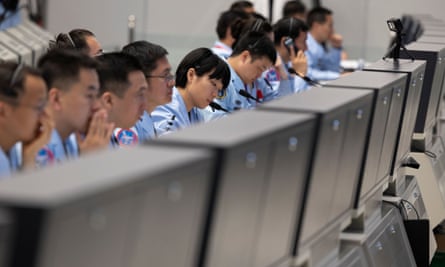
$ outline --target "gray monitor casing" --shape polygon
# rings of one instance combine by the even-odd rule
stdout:
[[[422,60],[418,60],[414,61],[401,59],[396,62],[391,59],[384,60],[380,60],[365,67],[364,71],[375,71],[401,73],[407,73],[407,91],[402,104],[401,123],[399,126],[398,134],[399,138],[396,139],[396,147],[390,170],[390,175],[393,176],[395,172],[399,169],[403,162],[407,157],[410,151],[411,143],[418,110],[423,83],[423,79],[426,65],[426,62]]]
[[[0,44],[0,61],[3,62],[14,62],[19,63],[20,60],[19,55],[12,51],[2,44]]]
[[[10,50],[19,55],[20,61],[20,63],[26,64],[30,66],[34,65],[33,64],[33,52],[31,49],[24,45],[20,42],[13,38],[5,32],[4,31],[0,31],[0,44],[2,44]]]
[[[16,27],[12,27],[5,30],[6,33],[8,34],[18,42],[22,43],[25,46],[32,50],[32,59],[33,57],[32,63],[33,61],[32,66],[36,66],[39,58],[47,51],[47,44],[44,44],[41,40],[37,38],[33,35],[31,35],[20,30]]]
[[[426,61],[426,66],[421,96],[414,133],[419,133],[429,135],[433,128],[437,123],[439,109],[443,93],[443,82],[445,70],[445,44],[416,43],[408,44],[407,48],[411,56],[417,59]],[[401,51],[400,56],[405,59],[410,59],[409,56]]]
[[[215,196],[215,202],[211,211],[212,221],[209,227],[208,246],[204,258],[204,266],[222,267],[231,266],[258,267],[274,266],[290,260],[293,253],[296,236],[304,202],[305,191],[313,147],[315,128],[314,116],[309,114],[295,114],[254,110],[236,112],[225,118],[187,128],[177,132],[160,137],[154,141],[161,145],[179,145],[210,148],[218,152],[218,183]]]
[[[194,267],[198,264],[210,191],[213,181],[214,158],[210,151],[179,148],[140,147],[132,149],[116,151],[107,151],[58,166],[0,181],[0,202],[2,214],[9,214],[12,222],[10,240],[5,244],[10,244],[10,262],[4,266],[64,267],[95,267],[99,266],[118,267],[124,266],[135,267],[146,266],[148,262],[154,266],[183,266]]]
[[[361,180],[360,193],[355,202],[355,207],[358,208],[370,197],[378,186],[388,180],[397,138],[399,138],[398,133],[401,117],[402,104],[405,97],[406,91],[407,75],[398,73],[372,72],[357,71],[326,84],[325,90],[332,88],[347,88],[355,90],[360,90],[371,91],[374,96],[373,112],[369,135],[366,150],[367,151],[362,172],[363,176]]]
[[[372,92],[357,90],[334,89],[330,90],[323,88],[314,88],[310,90],[263,104],[259,108],[275,111],[280,111],[284,113],[312,113],[317,115],[317,129],[313,160],[310,167],[309,184],[302,225],[297,246],[303,249],[309,244],[316,241],[324,228],[337,223],[350,215],[357,192],[357,187],[359,183],[360,173],[372,110]]]

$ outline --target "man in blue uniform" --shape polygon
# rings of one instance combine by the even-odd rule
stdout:
[[[100,85],[100,102],[102,107],[106,110],[108,115],[107,120],[114,124],[115,128],[129,129],[135,125],[144,112],[146,99],[145,94],[147,90],[147,84],[143,69],[137,58],[122,52],[114,52],[112,53],[106,53],[96,58],[100,61],[98,70]],[[121,131],[113,135],[109,135],[110,141],[110,146],[115,147],[122,145],[132,145],[132,142],[137,143],[138,141],[135,137],[134,133],[130,133]]]
[[[308,27],[303,21],[291,17],[279,20],[274,26],[274,41],[275,47],[284,66],[285,73],[281,73],[273,70],[266,74],[266,78],[273,87],[277,87],[282,83],[289,83],[290,89],[289,93],[294,93],[308,89],[308,84],[301,78],[307,75],[307,60],[304,53],[307,49],[306,42]]]
[[[270,68],[276,60],[276,52],[272,42],[266,35],[256,32],[249,32],[241,38],[235,48],[232,54],[227,60],[230,70],[231,77],[230,82],[227,88],[220,93],[214,101],[230,112],[236,110],[253,108],[257,99],[256,88],[251,86],[261,76],[263,72]],[[208,121],[224,116],[226,114],[224,111],[216,110],[208,106],[205,110],[202,110],[205,120]]]
[[[106,121],[107,115],[105,110],[100,110],[98,101],[99,81],[96,69],[97,67],[97,62],[87,55],[78,51],[62,49],[53,49],[43,56],[39,61],[38,65],[41,70],[48,86],[48,112],[53,115],[55,127],[52,133],[50,142],[40,150],[36,158],[36,164],[39,166],[45,166],[53,163],[65,161],[68,158],[77,158],[79,153],[86,153],[90,151],[107,147],[109,137],[114,126]]]
[[[197,110],[204,108],[209,105],[223,88],[227,86],[230,78],[229,69],[226,63],[220,57],[216,55],[208,48],[199,48],[188,53],[180,63],[176,72],[176,86],[173,90],[172,102],[156,108],[152,114],[158,135],[160,135],[190,126],[204,121],[202,114]]]
[[[231,32],[235,29],[234,26],[240,24],[243,20],[247,20],[249,17],[247,14],[241,11],[233,10],[229,10],[222,13],[221,14],[217,22],[216,32],[218,36],[218,40],[216,41],[211,49],[215,54],[225,59],[226,59],[231,55],[233,50],[232,47],[235,42],[235,38]]]
[[[308,50],[305,52],[308,60],[308,77],[316,81],[331,80],[338,78],[340,75],[340,65],[342,50],[342,37],[339,35],[334,33],[332,11],[322,7],[317,7],[310,11],[307,18],[307,22],[310,30],[307,39]]]
[[[175,83],[175,76],[171,72],[171,66],[167,58],[168,53],[166,49],[156,44],[145,41],[136,41],[125,46],[121,51],[137,58],[142,65],[147,82],[147,90],[145,94],[145,111],[135,126],[129,129],[119,129],[115,132],[116,134],[121,133],[121,136],[125,134],[129,142],[129,136],[137,137],[139,143],[147,140],[154,139],[156,136],[156,132],[151,115],[154,109],[158,106],[166,104],[171,102],[172,98],[173,87]]]
[[[35,69],[14,63],[0,63],[0,178],[8,177],[14,171],[21,167],[25,168],[34,166],[34,157],[42,146],[47,143],[50,137],[53,126],[52,118],[46,113],[45,108],[47,101],[47,87],[40,73]],[[23,142],[22,148],[19,152],[23,154],[23,166],[18,165],[17,155],[11,157],[10,153],[14,145],[18,142]]]

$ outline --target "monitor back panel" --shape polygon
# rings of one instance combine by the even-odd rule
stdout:
[[[307,191],[307,199],[305,205],[302,227],[298,242],[298,246],[305,244],[318,234],[321,229],[343,214],[351,209],[351,200],[356,193],[355,186],[359,178],[359,172],[361,165],[366,133],[370,117],[372,102],[372,92],[346,90],[342,89],[330,90],[315,88],[303,93],[294,95],[261,105],[261,109],[275,110],[287,113],[297,113],[304,112],[317,114],[318,121],[313,160],[311,164],[311,169],[309,187]],[[358,131],[357,138],[350,140],[345,139],[351,136],[353,131]],[[353,159],[349,158],[352,153],[357,157]]]
[[[218,150],[220,167],[214,205],[212,211],[212,221],[210,225],[208,240],[204,258],[205,266],[270,266],[290,258],[293,250],[302,207],[307,180],[308,168],[313,146],[315,127],[314,116],[306,114],[286,114],[254,110],[256,111],[239,111],[223,119],[185,129],[159,138],[156,143],[206,147]]]
[[[59,166],[2,182],[0,203],[13,217],[13,228],[10,257],[8,266],[43,266],[47,267],[64,266],[146,266],[147,262],[156,266],[196,266],[199,259],[210,188],[212,181],[214,159],[209,151],[190,149],[178,149],[149,147],[118,151],[114,153],[101,153]]]
[[[425,43],[411,43],[407,48],[411,56],[417,59],[426,61],[426,65],[423,85],[414,132],[417,133],[424,133],[429,131],[436,123],[437,114],[442,94],[443,78],[444,80],[445,63],[443,59],[445,58],[445,45]],[[409,56],[405,53],[401,52],[401,58],[409,59]]]
[[[336,87],[364,90],[371,90],[374,94],[374,111],[372,119],[369,140],[367,146],[367,153],[364,167],[360,193],[360,199],[367,199],[368,193],[372,192],[374,188],[389,176],[391,166],[394,153],[400,125],[403,100],[406,94],[406,74],[375,72],[367,72],[359,71],[338,79],[327,84],[325,88]],[[356,206],[360,204],[357,198]]]
[[[396,147],[396,151],[394,154],[393,165],[390,169],[390,174],[393,175],[395,170],[401,165],[403,160],[407,157],[409,152],[418,110],[423,82],[426,62],[422,60],[417,60],[413,62],[409,60],[400,59],[396,64],[393,60],[380,60],[370,65],[365,67],[364,71],[376,71],[400,73],[406,73],[408,82],[407,83],[405,98],[402,105],[401,114],[402,119],[398,134],[399,138],[395,139],[397,143]]]

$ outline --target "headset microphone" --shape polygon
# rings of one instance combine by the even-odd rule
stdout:
[[[212,108],[216,110],[220,110],[227,113],[231,113],[226,109],[224,108],[220,105],[215,102],[211,102],[210,101],[209,106]]]
[[[301,78],[305,81],[311,85],[318,87],[322,87],[323,86],[319,83],[313,80],[306,76],[304,76],[298,73],[292,68],[288,68],[289,73],[296,75]]]
[[[261,101],[257,98],[248,93],[246,90],[242,89],[238,91],[240,95],[245,97],[249,99],[251,99],[257,102],[257,103],[261,103]]]

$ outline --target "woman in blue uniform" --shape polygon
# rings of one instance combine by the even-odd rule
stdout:
[[[160,135],[204,121],[202,116],[198,109],[202,109],[208,106],[217,96],[219,91],[227,87],[230,79],[230,72],[229,68],[225,62],[208,48],[198,48],[187,54],[180,63],[176,72],[176,85],[173,89],[172,102],[168,104],[158,107],[153,111],[152,116],[156,130],[158,135]]]

